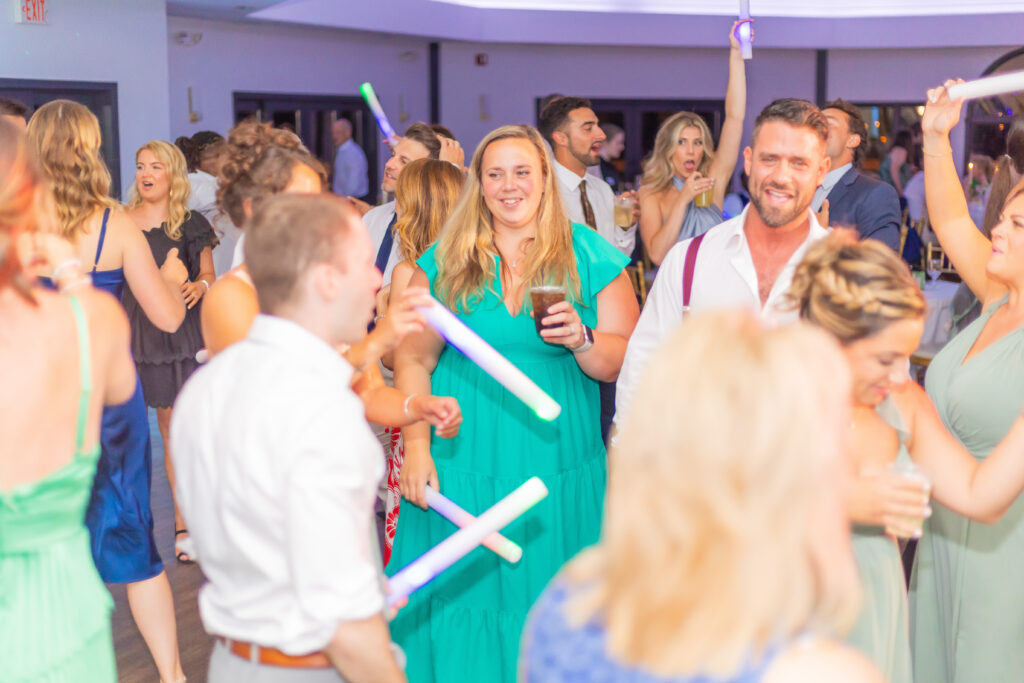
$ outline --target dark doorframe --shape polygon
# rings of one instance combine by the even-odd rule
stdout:
[[[370,195],[376,195],[378,189],[378,171],[381,140],[373,116],[360,95],[320,95],[248,92],[233,92],[233,110],[236,123],[255,115],[258,120],[271,122],[276,126],[289,125],[300,138],[312,154],[324,163],[329,172],[333,169],[335,148],[332,140],[331,127],[339,117],[347,118],[353,126],[353,138],[366,154],[369,178]]]
[[[24,104],[33,112],[45,103],[58,99],[66,99],[81,103],[96,115],[101,129],[101,155],[111,174],[111,196],[121,198],[121,169],[118,112],[117,82],[66,81],[31,79],[20,79],[0,78],[0,96],[16,100]]]

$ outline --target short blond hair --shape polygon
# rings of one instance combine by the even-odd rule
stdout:
[[[639,386],[639,397],[611,453],[602,542],[573,561],[565,575],[579,588],[567,608],[569,623],[580,624],[598,618],[606,628],[609,655],[658,675],[699,674],[725,678],[754,663],[773,646],[808,632],[828,632],[849,626],[857,616],[858,594],[855,571],[827,572],[822,566],[813,523],[829,470],[841,461],[842,427],[849,408],[850,374],[833,338],[803,323],[767,331],[750,313],[722,312],[693,315],[655,354]],[[680,401],[681,390],[693,400]]]
[[[356,214],[344,199],[329,195],[305,195],[284,193],[270,196],[263,201],[249,223],[244,244],[245,264],[257,293],[261,311],[274,315],[294,298],[297,285],[308,268],[315,264],[330,261],[351,229]]]

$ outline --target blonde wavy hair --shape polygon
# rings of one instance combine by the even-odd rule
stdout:
[[[32,116],[28,124],[27,135],[44,176],[52,190],[60,229],[63,235],[74,241],[88,219],[99,209],[118,207],[118,203],[109,197],[111,176],[100,154],[102,141],[98,119],[84,105],[68,100],[54,100],[43,105]]]
[[[191,187],[188,178],[187,163],[183,153],[175,145],[161,140],[151,140],[138,149],[135,155],[136,163],[142,151],[149,150],[163,166],[169,180],[169,195],[168,218],[163,225],[164,231],[171,240],[178,241],[182,239],[182,226],[189,218],[191,213],[187,206],[191,191]],[[137,177],[129,192],[128,208],[133,208],[142,204],[143,200],[139,192]]]
[[[917,282],[913,279],[907,266],[889,247],[875,240],[858,241],[850,231],[837,230],[810,247],[796,270],[787,296],[802,318],[814,323],[831,333],[844,345],[875,335],[889,324],[903,319],[924,317],[926,313],[926,300]]]
[[[580,301],[580,283],[572,241],[572,226],[564,208],[549,156],[540,135],[534,127],[525,125],[508,125],[494,130],[481,141],[474,153],[466,183],[459,202],[442,230],[437,247],[438,274],[435,283],[435,291],[449,308],[467,311],[483,299],[485,289],[494,292],[493,284],[496,274],[493,217],[485,202],[482,191],[482,158],[489,145],[502,140],[517,139],[528,141],[537,153],[543,177],[542,182],[543,192],[537,216],[537,233],[526,251],[523,270],[521,299],[525,310],[530,306],[528,292],[530,287],[556,283],[566,287],[568,300],[576,302]]]
[[[706,177],[710,171],[711,165],[714,159],[715,149],[711,131],[701,116],[691,112],[680,112],[666,119],[657,133],[653,150],[645,162],[643,168],[644,172],[641,183],[652,191],[659,192],[672,186],[675,170],[671,158],[678,143],[678,138],[684,128],[695,127],[700,131],[703,142],[703,156],[697,167],[697,172]]]
[[[398,236],[400,253],[403,260],[416,261],[437,238],[443,226],[457,203],[466,178],[459,169],[449,162],[425,158],[411,162],[403,168],[396,185],[396,206],[398,217],[395,227]]]
[[[846,537],[847,556],[830,552],[829,543],[843,542],[841,535],[820,533],[823,520],[847,530],[838,490],[844,428],[849,418],[850,373],[834,339],[802,322],[769,331],[748,312],[696,313],[659,348],[639,385],[642,409],[631,411],[609,456],[609,477],[601,543],[572,561],[564,575],[574,588],[565,609],[568,622],[577,626],[597,620],[606,628],[608,654],[620,661],[666,677],[682,674],[729,678],[774,648],[807,633],[833,634],[849,627],[857,617],[860,596],[855,565]],[[679,408],[679,387],[700,399]]]

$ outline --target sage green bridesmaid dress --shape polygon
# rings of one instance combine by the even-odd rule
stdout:
[[[871,659],[890,683],[909,683],[913,681],[908,630],[908,612],[906,587],[899,547],[893,538],[885,534],[883,527],[854,525],[852,541],[863,588],[863,602],[860,615],[847,640],[848,644],[859,650]],[[885,422],[898,431],[900,444],[896,462],[910,462],[910,457],[905,445],[909,436],[893,399],[889,396],[875,409]]]
[[[89,340],[83,308],[75,297],[69,297],[76,319],[81,372],[81,391],[78,410],[75,453],[69,463],[40,480],[0,492],[0,680],[9,683],[114,683],[116,677],[110,619],[113,602],[99,576],[92,558],[89,533],[83,522],[100,453],[100,443],[85,451],[83,444],[91,387]]]
[[[922,683],[1018,683],[1024,680],[1024,497],[1018,498],[998,523],[988,525],[968,520],[935,502],[917,551],[911,583],[911,639],[915,676]],[[964,362],[966,356],[994,311],[1006,302],[1005,297],[952,339],[930,364],[925,386],[947,429],[978,459],[984,459],[1004,437],[1024,406],[1024,328],[1010,332]]]

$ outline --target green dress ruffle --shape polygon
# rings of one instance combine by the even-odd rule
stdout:
[[[528,610],[560,567],[581,549],[598,541],[606,476],[605,449],[600,436],[598,383],[582,372],[573,354],[563,347],[543,343],[527,310],[511,317],[503,302],[498,280],[471,313],[457,316],[561,404],[562,412],[555,421],[546,422],[454,348],[446,344],[432,376],[432,394],[457,397],[464,417],[459,435],[451,440],[432,438],[431,449],[443,493],[472,514],[479,514],[534,475],[542,478],[550,495],[502,531],[504,535],[524,548],[522,560],[514,566],[483,547],[478,548],[415,594],[391,624],[392,637],[406,652],[409,681],[447,683],[515,680],[520,636]],[[573,244],[581,286],[581,302],[575,306],[585,325],[597,325],[597,294],[621,273],[628,259],[586,226],[573,225]],[[402,505],[388,572],[392,574],[453,533],[457,528],[435,512]],[[433,285],[438,270],[433,247],[417,261]]]

